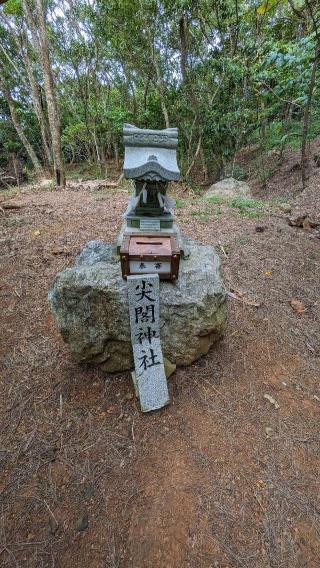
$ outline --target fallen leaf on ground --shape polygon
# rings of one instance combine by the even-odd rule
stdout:
[[[278,408],[279,410],[280,406],[275,399],[271,396],[267,394],[264,394],[264,398],[270,402],[277,410]]]
[[[267,270],[269,271],[265,271],[264,274],[264,275],[268,277],[272,276],[272,270]]]
[[[306,309],[304,305],[300,300],[294,299],[290,301],[291,306],[296,313],[302,314],[304,313]]]
[[[117,412],[119,407],[115,405],[111,405],[107,408],[106,412],[109,414],[111,414]]]
[[[33,236],[37,237],[38,236],[40,235],[40,230],[37,229],[32,232]]]

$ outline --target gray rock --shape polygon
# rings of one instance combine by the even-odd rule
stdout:
[[[240,197],[251,198],[251,191],[249,185],[243,181],[240,181],[233,178],[226,178],[212,185],[208,191],[204,194],[204,198],[208,199],[215,196],[229,198]]]
[[[49,293],[49,303],[63,338],[69,346],[77,361],[99,364],[107,371],[114,372],[133,368],[133,362],[126,281],[122,279],[119,258],[114,253],[116,246],[96,241],[88,242],[73,266],[58,274]],[[174,365],[188,365],[207,352],[211,346],[223,333],[227,318],[226,292],[221,275],[219,257],[213,247],[189,240],[190,258],[181,261],[178,282],[160,282],[160,315],[162,352],[165,359]]]
[[[118,257],[116,247],[111,245],[106,246],[102,241],[89,241],[76,259],[75,264],[77,266],[91,266],[98,263],[103,262],[118,262]]]

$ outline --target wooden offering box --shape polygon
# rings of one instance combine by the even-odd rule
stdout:
[[[175,280],[178,276],[180,257],[180,250],[176,236],[163,236],[159,234],[159,236],[152,236],[140,234],[138,235],[125,236],[120,251],[122,273],[123,279],[129,275],[158,273],[161,279]]]

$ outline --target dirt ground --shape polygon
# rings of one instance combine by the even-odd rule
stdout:
[[[77,365],[59,335],[47,304],[47,292],[57,272],[72,264],[85,242],[91,239],[113,240],[117,235],[128,198],[127,190],[90,191],[74,181],[64,193],[42,189],[24,191],[13,199],[24,207],[0,212],[1,281],[0,480],[0,563],[2,567],[111,568],[317,568],[320,564],[319,442],[320,374],[319,286],[320,278],[320,242],[315,229],[290,227],[279,204],[252,213],[223,205],[206,206],[189,192],[180,191],[177,218],[182,230],[190,236],[215,245],[221,257],[226,285],[235,296],[229,299],[229,321],[225,336],[206,356],[187,368],[180,368],[169,380],[171,406],[143,416],[135,399],[129,373],[110,375],[96,368]],[[320,176],[313,175],[308,191],[298,198],[312,210],[318,207]]]

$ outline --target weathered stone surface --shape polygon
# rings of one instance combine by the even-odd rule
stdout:
[[[116,246],[97,241],[90,241],[85,247],[73,266],[58,274],[49,293],[50,305],[63,338],[78,361],[100,364],[106,371],[113,372],[133,368],[133,362],[126,281],[122,279],[119,258],[116,254]],[[226,293],[221,276],[219,258],[213,247],[189,240],[190,258],[181,261],[179,278],[176,283],[160,282],[160,302],[161,344],[164,358],[174,365],[188,365],[207,352],[211,346],[222,334],[226,323]]]
[[[208,199],[215,196],[229,198],[239,197],[251,198],[251,191],[249,185],[243,181],[240,181],[233,178],[226,178],[212,185],[209,190],[205,193],[204,198]]]

